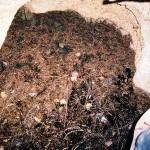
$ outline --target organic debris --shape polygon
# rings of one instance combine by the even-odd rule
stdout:
[[[0,91],[1,95],[0,100],[0,149],[23,150],[23,149],[50,150],[84,150],[100,150],[129,149],[126,147],[129,140],[131,127],[140,115],[150,107],[149,98],[146,94],[138,90],[133,86],[132,79],[135,72],[134,59],[135,55],[134,51],[130,48],[130,42],[131,40],[129,35],[122,35],[120,31],[113,25],[103,21],[88,22],[78,14],[74,12],[52,12],[47,14],[33,15],[31,19],[24,20],[17,14],[8,33],[5,43],[0,52]]]

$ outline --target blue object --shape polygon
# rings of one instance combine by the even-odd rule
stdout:
[[[139,135],[135,144],[135,150],[150,150],[150,129],[148,129],[146,130]]]

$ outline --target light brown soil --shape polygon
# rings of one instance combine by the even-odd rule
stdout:
[[[30,20],[23,20],[17,14],[8,33],[6,41],[0,52],[0,91],[1,95],[0,100],[0,145],[7,149],[40,149],[46,149],[50,150],[63,149],[71,150],[94,149],[108,149],[112,150],[117,149],[127,149],[131,141],[132,127],[140,115],[149,108],[149,98],[145,93],[135,89],[133,85],[132,80],[135,70],[134,61],[135,53],[130,47],[130,35],[123,36],[119,30],[115,28],[115,25],[108,24],[106,21],[94,23],[85,21],[80,15],[74,12],[52,12],[46,14],[36,15]],[[75,74],[78,79],[75,81],[70,81]]]

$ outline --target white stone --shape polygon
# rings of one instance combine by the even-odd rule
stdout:
[[[104,116],[102,116],[101,121],[101,122],[106,124],[107,122],[108,124],[108,121],[106,117]]]
[[[91,103],[87,103],[85,107],[86,107],[87,110],[90,110],[92,108],[92,104]]]
[[[33,98],[34,97],[38,96],[37,95],[37,93],[29,93],[28,95]]]
[[[5,91],[3,92],[1,92],[1,98],[5,99],[6,97],[7,99],[7,95]]]
[[[72,82],[76,82],[78,78],[79,74],[79,73],[75,71],[73,72],[72,73],[71,80]]]
[[[110,141],[106,141],[105,144],[105,146],[110,147],[113,143],[111,140]]]
[[[77,78],[78,77],[75,76],[71,77],[71,81],[74,82],[78,81],[77,80]]]
[[[78,51],[76,54],[76,57],[80,57],[81,55],[80,51],[79,53]]]
[[[39,118],[35,116],[34,119],[37,123],[41,123],[41,118]]]
[[[66,105],[67,104],[67,100],[66,99],[62,99],[61,101],[60,99],[60,105]]]

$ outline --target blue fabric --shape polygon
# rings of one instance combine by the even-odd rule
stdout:
[[[150,150],[150,129],[147,129],[147,130],[143,132],[139,135],[135,144],[135,150]]]

